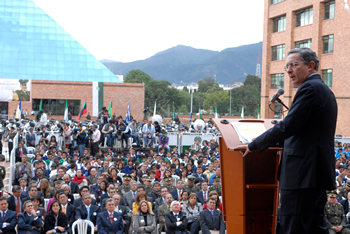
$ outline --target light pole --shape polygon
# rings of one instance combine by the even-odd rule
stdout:
[[[230,90],[230,117],[231,115],[231,93],[232,87]]]

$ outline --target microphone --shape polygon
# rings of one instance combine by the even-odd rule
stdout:
[[[278,99],[279,97],[280,96],[284,94],[284,90],[281,88],[279,89],[278,89],[277,93],[274,95],[269,103],[269,105],[270,105]]]

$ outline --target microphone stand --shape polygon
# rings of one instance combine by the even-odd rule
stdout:
[[[276,101],[283,105],[288,111],[290,109],[285,105],[281,99],[277,98],[276,97]]]

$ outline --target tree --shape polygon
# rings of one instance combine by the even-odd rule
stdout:
[[[198,86],[198,91],[201,92],[206,92],[212,87],[218,84],[217,83],[217,82],[215,78],[210,77],[206,77],[202,79],[197,82],[199,87]]]
[[[126,75],[124,81],[124,83],[143,83],[147,84],[151,81],[153,80],[148,74],[139,69],[134,69],[136,70],[130,70]]]
[[[223,91],[223,90],[218,92],[208,93],[205,97],[205,104],[204,108],[207,110],[210,109],[214,111],[215,109],[215,105],[217,108],[217,110],[220,115],[224,115],[224,114],[229,112],[229,105],[230,101],[229,92],[227,91]]]
[[[183,91],[189,92],[189,91],[187,87],[188,86],[184,86]]]

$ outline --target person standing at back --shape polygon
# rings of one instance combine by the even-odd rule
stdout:
[[[258,137],[246,147],[246,151],[243,157],[255,150],[263,151],[279,142],[284,141],[284,148],[278,171],[279,184],[281,192],[280,196],[281,202],[281,233],[285,234],[296,233],[301,234],[305,233],[310,234],[315,233],[320,234],[329,232],[323,216],[323,211],[327,200],[326,191],[336,189],[334,167],[335,163],[334,150],[334,140],[337,117],[337,103],[334,94],[325,84],[317,73],[319,65],[319,60],[315,52],[307,48],[296,48],[288,52],[285,69],[293,85],[299,86],[287,116],[273,127]]]

